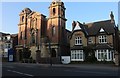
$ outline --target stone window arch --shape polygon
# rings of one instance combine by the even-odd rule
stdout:
[[[22,16],[22,22],[24,22],[24,16]]]

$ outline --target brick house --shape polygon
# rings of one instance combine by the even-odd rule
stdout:
[[[17,44],[18,39],[16,38],[18,38],[17,34],[11,34],[0,32],[0,52],[1,50],[0,55],[2,55],[1,58],[2,56],[2,61],[8,61],[8,56],[9,58],[8,53],[8,51],[11,49],[13,49],[14,53],[13,51],[13,58],[15,58],[15,54],[16,52],[15,47]]]
[[[73,24],[72,31],[70,38],[70,42],[71,56],[71,61],[84,61],[85,58],[84,55],[83,47],[86,46],[87,46],[87,36],[86,38],[87,34],[87,33],[85,29],[86,26],[82,24],[77,21],[78,22],[73,21],[72,26]]]
[[[115,32],[116,24],[115,26],[114,16],[112,12],[111,11],[110,18],[112,19],[108,20],[99,21],[95,22],[86,24],[84,22],[83,24],[77,21],[78,22],[73,21],[72,26],[72,32],[70,37],[70,41],[71,57],[71,61],[85,61],[86,55],[84,47],[91,47],[91,48],[93,51],[94,56],[96,57],[97,61],[114,61],[115,59],[114,55],[115,51],[115,44],[116,46],[115,37]],[[89,54],[88,54],[89,56],[91,55]]]

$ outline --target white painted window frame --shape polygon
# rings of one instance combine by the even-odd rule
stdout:
[[[84,61],[84,55],[83,50],[71,50],[71,61]]]
[[[107,43],[107,36],[105,35],[100,35],[99,38],[99,43]]]
[[[96,50],[95,57],[96,57],[98,61],[105,61],[103,60],[108,61],[112,61],[112,59],[114,59],[114,57],[112,53],[111,50],[106,49],[104,50]],[[105,58],[101,58],[101,53],[103,53],[105,55],[106,52],[106,56],[107,56],[105,60]],[[99,56],[100,53],[100,58],[98,58]],[[113,56],[113,58],[112,57]]]
[[[82,45],[82,37],[78,36],[79,37],[75,37],[75,45]]]

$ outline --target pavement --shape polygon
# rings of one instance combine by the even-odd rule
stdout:
[[[13,62],[9,62],[9,64],[12,63],[10,64],[15,64],[19,65],[17,64],[23,65],[36,66],[50,67],[69,67],[79,68],[90,69],[101,69],[110,70],[108,69],[113,70],[119,70],[120,68],[120,67],[116,66],[113,64],[52,64],[53,65],[51,66],[51,64],[46,64],[36,63],[27,63]],[[3,63],[3,64],[7,63],[8,65],[8,62],[7,62]],[[88,68],[86,68],[86,67],[87,67]]]

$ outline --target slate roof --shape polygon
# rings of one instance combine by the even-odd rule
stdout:
[[[4,36],[9,35],[11,34],[7,33],[0,32],[0,36]]]
[[[73,26],[73,30],[71,35],[75,32],[80,31],[85,32],[83,33],[87,36],[93,36],[98,35],[101,28],[103,28],[106,34],[111,34],[115,33],[115,28],[114,30],[115,24],[110,22],[112,21],[110,20],[103,20],[105,21],[100,21],[86,24],[81,24],[79,21],[79,25],[81,29],[82,30],[74,30],[75,26]],[[78,22],[78,21],[77,20],[77,22]]]
[[[115,32],[114,27],[115,24],[110,22],[112,21],[110,20],[106,20],[104,21],[100,21],[89,24],[86,24],[88,27],[87,31],[88,29],[88,34],[91,35],[97,35],[100,29],[103,28],[107,34],[111,34]]]
[[[68,32],[70,33],[72,32],[67,29],[65,29],[67,33]]]
[[[11,34],[11,37],[15,37],[19,35],[18,34]]]

